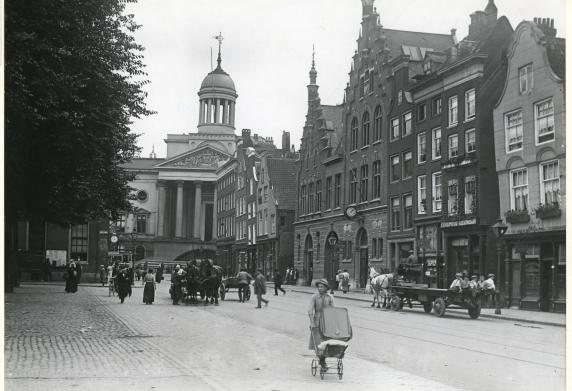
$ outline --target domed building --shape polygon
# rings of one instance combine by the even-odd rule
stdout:
[[[111,228],[117,238],[114,250],[120,253],[134,250],[136,260],[146,259],[152,265],[157,262],[172,262],[183,263],[190,259],[201,258],[215,258],[217,211],[215,207],[217,196],[217,176],[222,166],[235,156],[237,148],[245,137],[250,139],[250,131],[242,131],[246,136],[236,136],[235,131],[235,118],[237,94],[235,84],[229,74],[223,70],[219,43],[218,66],[205,76],[198,92],[199,99],[197,132],[178,134],[168,134],[164,141],[168,144],[166,158],[156,158],[154,151],[149,158],[136,158],[124,167],[136,173],[136,179],[130,184],[135,190],[136,199],[132,202],[134,211],[127,213]],[[270,139],[261,139],[264,145],[275,148]]]

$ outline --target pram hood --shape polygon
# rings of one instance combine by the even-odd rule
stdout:
[[[352,338],[352,330],[347,309],[342,307],[325,307],[319,321],[319,328],[322,335],[325,339],[333,339],[347,341]]]

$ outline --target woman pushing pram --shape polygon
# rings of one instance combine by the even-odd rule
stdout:
[[[337,374],[341,380],[343,373],[343,366],[342,361],[345,351],[348,346],[347,341],[351,340],[352,334],[347,309],[334,307],[333,297],[327,294],[328,287],[328,283],[326,279],[321,279],[315,282],[318,289],[318,293],[312,296],[308,312],[310,319],[310,334],[309,349],[314,350],[317,356],[312,360],[312,376],[316,374],[319,363],[320,371],[320,375],[322,379],[329,368],[329,364],[335,365],[337,369]],[[327,358],[334,359],[328,361]]]

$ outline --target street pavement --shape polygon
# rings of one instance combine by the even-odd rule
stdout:
[[[116,297],[109,297],[107,288],[81,285],[77,294],[66,294],[62,284],[25,284],[5,296],[5,386],[7,390],[99,390],[105,388],[148,390],[235,390],[363,389],[373,387],[391,390],[555,390],[564,389],[564,328],[547,325],[537,325],[488,319],[471,320],[467,315],[447,314],[444,319],[426,315],[420,310],[406,310],[399,312],[371,309],[368,303],[347,297],[342,299],[336,292],[336,305],[348,307],[355,334],[344,360],[343,380],[329,375],[323,381],[309,373],[313,354],[307,347],[309,335],[306,310],[310,291],[286,285],[287,295],[273,296],[269,285],[269,307],[254,309],[255,295],[249,303],[238,303],[236,291],[230,291],[220,306],[187,305],[173,306],[168,297],[168,280],[158,285],[156,303],[150,306],[142,304],[142,289],[138,285],[123,305]]]

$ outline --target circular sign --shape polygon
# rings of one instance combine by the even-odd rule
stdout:
[[[147,200],[148,198],[148,194],[147,192],[143,190],[139,190],[136,195],[137,200],[141,202],[143,202]]]
[[[355,217],[357,213],[356,209],[353,207],[350,207],[346,208],[346,215],[351,218]]]
[[[117,243],[118,241],[118,237],[116,235],[112,235],[114,236],[111,236],[110,241],[113,243]]]

